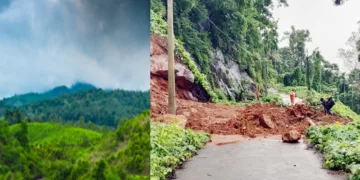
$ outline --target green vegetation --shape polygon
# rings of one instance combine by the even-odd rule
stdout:
[[[332,111],[341,116],[344,117],[350,118],[357,121],[360,120],[360,116],[356,113],[348,106],[344,105],[342,102],[338,101],[333,108]]]
[[[198,83],[204,87],[211,97],[213,102],[219,102],[218,99],[222,99],[213,91],[218,88],[214,81],[216,77],[210,72],[210,65],[212,60],[211,53],[216,49],[221,49],[227,60],[232,60],[236,62],[240,65],[240,70],[248,72],[261,85],[263,77],[270,80],[274,79],[273,75],[262,77],[261,73],[254,73],[263,71],[261,64],[264,64],[262,59],[269,59],[273,51],[277,49],[276,44],[276,23],[267,18],[271,13],[266,9],[273,4],[271,1],[242,1],[240,2],[231,0],[219,1],[190,0],[185,2],[174,2],[174,28],[175,34],[178,40],[176,51],[178,56],[180,56],[194,74]],[[160,0],[151,0],[151,33],[161,35],[166,35],[165,8],[163,2]],[[230,36],[230,38],[220,32],[217,27]],[[214,22],[217,26],[212,26],[207,18]],[[261,30],[266,30],[263,35]],[[265,64],[272,66],[270,62]],[[261,36],[266,37],[262,40]]]
[[[150,112],[148,110],[131,120],[122,121],[118,128],[114,131],[104,135],[95,131],[53,123],[37,123],[39,122],[28,123],[24,122],[10,126],[6,121],[0,122],[0,179],[9,179],[13,180],[24,179],[120,179],[148,179],[150,174],[149,166],[150,162],[149,156],[150,150]]]
[[[29,93],[18,95],[13,96],[8,98],[5,98],[2,100],[5,104],[10,105],[16,106],[16,107],[24,105],[32,102],[46,100],[44,99],[49,99],[57,97],[61,95],[69,94],[87,90],[92,90],[97,88],[92,85],[84,83],[76,83],[70,88],[63,86],[56,87],[53,89],[43,93]]]
[[[146,109],[150,109],[150,91],[143,92],[137,91],[114,90],[110,91],[106,91],[99,89],[94,89],[90,90],[84,90],[74,93],[66,94],[53,98],[40,101],[36,101],[17,107],[6,105],[4,101],[0,101],[0,116],[3,115],[7,120],[8,118],[10,124],[18,123],[25,118],[26,118],[31,122],[35,121],[40,122],[52,120],[57,122],[76,121],[83,119],[84,123],[91,122],[98,125],[109,126],[115,128],[117,125],[120,119],[125,119],[132,118]]]
[[[102,136],[102,134],[97,132],[71,126],[54,123],[39,123],[36,122],[28,124],[28,132],[30,143],[36,145],[60,145],[61,143],[66,146],[81,145],[85,143],[90,144],[93,142],[97,142]],[[14,135],[21,130],[21,124],[17,124],[10,126],[10,132]]]
[[[211,98],[213,102],[218,102],[218,97],[213,90],[210,85],[206,78],[206,75],[200,72],[195,62],[192,58],[190,53],[187,52],[184,46],[184,43],[180,40],[176,40],[175,43],[175,55],[185,63],[188,67],[190,71],[194,74],[196,83],[202,85],[206,91],[207,91]],[[152,0],[151,3],[152,3],[152,7],[150,16],[151,20],[151,33],[161,36],[166,36],[167,32],[167,24],[165,20],[164,21],[163,16],[165,13],[165,8],[161,2],[161,1],[156,0]]]
[[[159,123],[151,123],[151,179],[165,179],[170,173],[174,171],[177,166],[189,158],[193,156],[197,149],[203,146],[209,139],[209,134],[205,133],[198,133],[191,130],[186,130],[176,125]]]
[[[260,87],[264,89],[266,95],[267,88],[276,84],[281,84],[285,86],[300,86],[310,90],[333,95],[337,94],[339,99],[354,111],[360,114],[360,106],[358,102],[360,98],[360,87],[355,86],[360,80],[358,75],[359,71],[350,66],[351,76],[341,73],[337,64],[331,63],[322,56],[320,48],[308,53],[306,49],[307,42],[311,42],[311,31],[304,29],[298,29],[293,26],[282,35],[277,34],[277,22],[270,18],[272,13],[267,8],[276,4],[288,6],[286,1],[267,1],[263,0],[255,1],[248,0],[242,1],[230,0],[220,1],[188,0],[184,2],[174,2],[174,30],[176,38],[176,53],[184,62],[194,74],[197,82],[203,86],[209,94],[213,102],[223,103],[232,99],[223,95],[228,92],[219,93],[219,87],[215,81],[219,78],[210,71],[211,64],[213,60],[212,53],[219,49],[223,53],[226,61],[233,61],[239,64],[240,71],[248,73]],[[151,0],[151,33],[163,36],[167,35],[166,11],[165,2],[161,0]],[[354,57],[357,53],[357,45],[360,40],[356,38],[360,31],[355,33],[348,43],[352,49],[340,49],[340,54],[352,65],[356,64],[358,57]],[[288,40],[288,46],[278,48],[278,40],[282,36],[282,40]],[[335,4],[340,5],[342,1],[335,1]],[[237,101],[243,101],[243,98],[238,98]]]
[[[307,43],[311,41],[311,31],[304,29],[298,29],[294,27],[289,27],[289,31],[281,35],[277,35],[277,24],[271,17],[271,12],[268,8],[273,5],[275,1],[269,0],[260,0],[256,1],[248,0],[239,1],[235,0],[225,0],[221,1],[213,0],[188,0],[174,2],[174,28],[176,40],[176,54],[189,68],[195,76],[197,83],[202,85],[209,94],[213,102],[235,105],[254,103],[243,98],[232,99],[226,96],[227,92],[222,92],[215,81],[222,78],[216,76],[211,70],[211,64],[213,60],[212,53],[219,49],[224,54],[225,62],[232,61],[238,64],[241,72],[246,72],[264,92],[261,98],[263,102],[274,102],[281,105],[280,97],[275,94],[267,94],[267,88],[272,87],[287,95],[292,89],[296,88],[297,97],[304,99],[305,103],[316,108],[321,108],[320,97],[327,98],[331,96],[335,99],[336,103],[332,111],[341,116],[356,120],[352,125],[335,125],[323,127],[309,128],[308,135],[310,140],[325,156],[325,167],[330,168],[352,170],[351,179],[360,179],[360,168],[359,135],[360,105],[360,82],[359,57],[360,28],[349,40],[349,49],[340,49],[339,53],[349,65],[350,74],[341,73],[337,64],[333,63],[323,57],[320,49],[316,49],[311,52],[307,52]],[[173,158],[173,154],[179,154],[179,150],[173,153],[172,147],[186,147],[181,145],[170,145],[178,141],[168,142],[169,137],[177,137],[178,133],[160,127],[165,125],[154,125],[156,133],[151,135],[157,140],[152,142],[152,163],[151,176],[163,178],[178,165],[172,161],[181,162]],[[163,36],[167,34],[165,1],[159,0],[151,0],[151,33]],[[279,48],[278,41],[281,37],[288,42],[287,46]],[[337,6],[345,1],[334,1]],[[280,1],[280,5],[287,5],[286,1]],[[162,156],[157,152],[153,154],[155,148],[161,152]],[[350,168],[345,166],[354,163]]]
[[[307,133],[308,138],[310,143],[317,149],[324,154],[324,168],[340,170],[347,170],[351,172],[348,179],[355,180],[360,179],[360,132],[360,121],[354,121],[353,123],[346,125],[339,124],[327,125],[329,126],[312,127],[308,128]]]
[[[283,105],[282,102],[280,95],[276,94],[268,94],[270,95],[265,96],[264,95],[261,99],[262,102],[267,103],[274,103],[279,106],[282,106]]]
[[[323,93],[319,93],[314,90],[312,90],[309,92],[305,86],[298,86],[294,87],[290,86],[284,87],[284,86],[280,84],[276,85],[276,86],[279,91],[279,92],[288,94],[291,90],[295,88],[297,97],[304,99],[306,104],[313,106],[317,108],[322,108],[321,104],[320,103],[320,98],[326,98],[331,96],[335,97],[331,94]],[[350,118],[354,120],[360,120],[360,116],[355,112],[347,105],[346,105],[339,100],[340,99],[334,99],[336,100],[336,104],[335,105],[332,109],[333,112],[340,116]]]

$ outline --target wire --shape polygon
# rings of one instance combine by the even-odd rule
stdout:
[[[212,21],[207,17],[209,16],[207,16],[203,13],[202,13],[200,9],[199,9],[195,6],[194,6],[200,13],[201,14],[208,20],[210,20],[208,21],[212,24],[222,33],[229,39],[234,43],[236,43],[236,41],[235,41],[226,34]]]

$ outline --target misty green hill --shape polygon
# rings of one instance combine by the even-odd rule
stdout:
[[[8,105],[12,105],[17,107],[33,102],[57,97],[61,95],[74,93],[86,90],[89,90],[96,89],[96,87],[90,84],[84,83],[80,83],[80,82],[73,85],[69,88],[65,86],[59,86],[52,89],[48,91],[41,93],[36,93],[32,92],[24,94],[16,95],[13,96],[8,98],[4,98],[2,101],[6,104]]]
[[[89,90],[84,90],[68,94],[64,94],[50,99],[39,100],[28,103],[19,107],[8,105],[3,102],[0,102],[0,117],[2,116],[9,121],[10,124],[18,123],[25,118],[27,118],[29,122],[38,121],[36,122],[51,121],[77,121],[82,118],[86,122],[91,122],[98,125],[104,125],[114,127],[116,126],[120,119],[129,119],[133,118],[138,114],[145,110],[150,108],[150,91],[140,92],[142,91],[135,91],[115,90],[105,91],[101,89],[91,89]]]

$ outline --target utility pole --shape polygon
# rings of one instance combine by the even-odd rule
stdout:
[[[264,92],[267,97],[268,94],[268,90],[267,92],[268,87],[267,82],[267,74],[268,76],[267,72],[268,74],[267,69],[267,59],[265,58],[263,58],[263,63],[262,61],[263,65],[263,78]]]
[[[311,91],[311,87],[310,76],[310,63],[309,56],[306,56],[305,60],[306,58],[306,82],[308,90],[309,91]]]
[[[169,94],[168,99],[168,103],[169,113],[172,114],[176,115],[175,95],[175,82],[174,63],[174,40],[173,21],[173,0],[167,0],[167,9],[168,33],[168,92]]]

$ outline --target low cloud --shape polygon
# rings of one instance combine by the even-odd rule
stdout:
[[[78,81],[90,83],[101,88],[117,88],[133,90],[148,90],[150,86],[149,65],[150,67],[149,54],[150,45],[149,40],[149,16],[150,2],[139,0],[31,0],[12,0],[0,5],[0,97],[4,97],[31,91],[40,92],[59,85],[70,85]]]

